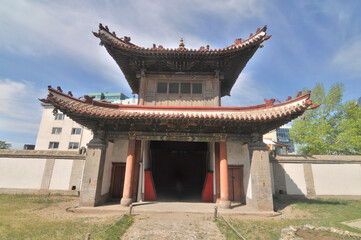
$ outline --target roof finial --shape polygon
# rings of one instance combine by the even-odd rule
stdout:
[[[181,38],[180,41],[179,47],[182,48],[186,47],[185,46],[183,42],[183,38]]]

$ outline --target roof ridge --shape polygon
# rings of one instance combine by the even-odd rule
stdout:
[[[268,40],[272,35],[266,35],[267,25],[265,25],[262,29],[258,28],[255,34],[251,33],[247,39],[237,38],[234,40],[234,44],[221,48],[209,48],[209,44],[205,49],[203,45],[198,49],[194,49],[190,48],[190,49],[184,47],[172,48],[164,48],[163,45],[159,45],[156,48],[156,44],[153,44],[153,47],[149,48],[139,46],[130,42],[131,38],[126,36],[123,38],[119,38],[114,31],[111,33],[107,25],[104,27],[100,22],[98,32],[93,32],[94,36],[101,39],[101,45],[103,44],[102,33],[104,36],[104,31],[109,37],[118,42],[108,41],[115,43],[119,43],[124,46],[122,47],[136,49],[146,51],[167,51],[176,52],[174,51],[181,52],[221,52],[227,50],[239,49],[239,47],[243,48],[244,47],[255,42],[262,42]]]

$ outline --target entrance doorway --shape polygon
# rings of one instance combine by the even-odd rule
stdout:
[[[244,197],[243,178],[243,166],[228,166],[228,178],[229,200],[235,202],[240,202],[244,203]]]
[[[125,174],[125,163],[113,163],[112,169],[111,180],[110,197],[116,199],[120,199],[122,198],[124,182]]]
[[[207,164],[207,155],[208,145],[204,142],[171,142],[153,141],[150,143],[151,159],[151,170],[153,174],[155,189],[157,196],[157,201],[176,201],[197,202],[202,200],[202,192],[208,167]]]

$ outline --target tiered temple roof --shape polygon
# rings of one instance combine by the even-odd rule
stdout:
[[[144,69],[148,72],[176,72],[199,73],[214,73],[214,71],[218,71],[223,74],[224,79],[221,82],[221,96],[229,95],[232,88],[239,75],[249,60],[254,54],[259,47],[262,47],[262,42],[270,38],[266,33],[267,26],[257,30],[255,34],[250,34],[249,38],[244,40],[239,38],[234,41],[234,44],[221,49],[212,49],[208,46],[197,49],[189,49],[180,44],[179,48],[171,49],[158,45],[153,44],[153,47],[149,48],[140,47],[130,42],[130,37],[118,38],[114,32],[110,32],[107,26],[104,27],[100,24],[98,32],[92,33],[101,40],[100,44],[104,46],[116,62],[123,72],[133,92],[138,94],[139,88],[139,77],[136,76]]]
[[[297,97],[293,99],[289,98],[284,102],[275,103],[275,99],[265,100],[265,104],[246,107],[186,107],[164,106],[126,105],[122,105],[95,101],[90,97],[85,95],[83,99],[73,97],[70,91],[68,94],[63,93],[59,86],[57,91],[49,86],[49,94],[47,98],[40,101],[52,104],[55,108],[66,114],[72,119],[90,129],[103,129],[109,132],[116,133],[121,133],[131,131],[135,132],[137,131],[150,133],[183,132],[199,134],[244,134],[259,133],[263,134],[273,129],[281,126],[302,114],[306,109],[318,107],[318,105],[312,105],[310,98],[310,92],[303,94],[299,93]]]

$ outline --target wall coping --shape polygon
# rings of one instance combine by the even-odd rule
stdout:
[[[361,155],[282,155],[274,157],[270,157],[270,162],[279,163],[301,163],[322,164],[361,164]]]
[[[50,159],[62,159],[81,160],[85,160],[86,155],[84,154],[80,154],[76,151],[64,151],[42,150],[22,150],[4,149],[0,149],[0,158],[29,158]]]

